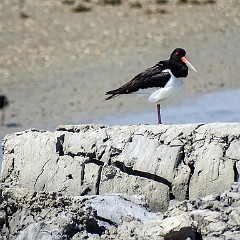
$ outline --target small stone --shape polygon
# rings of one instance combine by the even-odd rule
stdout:
[[[156,0],[156,3],[159,4],[165,4],[169,2],[169,0]]]
[[[229,216],[229,221],[228,223],[233,226],[237,226],[236,225],[240,226],[240,209],[238,208],[237,208],[233,210],[232,211]]]
[[[103,0],[101,1],[103,4],[116,5],[120,5],[122,2],[122,0]]]
[[[140,1],[136,0],[133,0],[129,1],[129,4],[131,8],[142,8],[142,3]]]
[[[20,18],[25,19],[30,18],[30,15],[24,11],[20,11]]]
[[[166,14],[169,12],[165,9],[153,6],[152,6],[150,7],[149,7],[145,9],[145,13],[148,15],[155,14]]]
[[[77,12],[86,12],[92,10],[92,5],[91,3],[83,2],[77,2],[73,8],[72,7],[72,11]]]
[[[66,5],[72,5],[77,1],[75,0],[62,0],[62,3]]]

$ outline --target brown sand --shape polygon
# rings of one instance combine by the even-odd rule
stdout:
[[[0,5],[0,94],[6,94],[10,100],[10,105],[6,113],[6,127],[0,127],[0,137],[7,133],[26,129],[32,127],[47,129],[52,128],[59,124],[86,123],[94,118],[109,115],[117,112],[123,114],[132,111],[142,111],[156,107],[149,104],[147,100],[133,97],[120,97],[108,102],[104,100],[105,92],[119,86],[130,79],[139,72],[161,60],[166,59],[175,47],[182,47],[186,49],[188,58],[197,69],[198,73],[190,72],[183,96],[193,96],[200,93],[222,88],[239,87],[240,63],[239,59],[240,49],[240,4],[238,0],[233,1],[217,0],[215,4],[177,4],[177,0],[161,5],[152,0],[141,0],[142,8],[131,8],[129,2],[124,0],[122,5],[109,6],[92,3],[92,10],[88,12],[82,12],[76,13],[71,10],[73,6],[65,5],[60,0],[39,1],[27,0],[20,5],[18,0],[1,0]]]

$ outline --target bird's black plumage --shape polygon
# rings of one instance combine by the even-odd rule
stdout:
[[[137,91],[141,89],[152,88],[164,88],[171,76],[169,72],[164,72],[164,70],[169,69],[175,77],[187,77],[188,73],[188,68],[185,63],[180,59],[186,55],[185,49],[177,48],[172,53],[169,60],[161,61],[152,67],[149,68],[142,72],[137,75],[131,80],[117,89],[106,92],[106,95],[111,95],[106,98],[106,101],[120,94],[128,94]]]
[[[3,95],[0,95],[0,110],[2,110],[1,122],[0,123],[2,125],[4,125],[5,119],[5,109],[9,104],[7,97]]]
[[[0,95],[0,109],[3,109],[9,104],[8,101],[7,97],[3,95]]]

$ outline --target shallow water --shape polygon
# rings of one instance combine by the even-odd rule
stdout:
[[[163,123],[170,124],[200,123],[221,122],[240,122],[240,89],[230,89],[221,91],[204,94],[196,98],[188,99],[184,101],[177,105],[169,107],[162,108],[162,119]],[[110,125],[119,125],[142,124],[157,124],[157,114],[154,106],[153,110],[150,112],[146,112],[135,114],[129,114],[122,116],[117,115],[104,118],[100,118],[89,123],[101,124]],[[0,149],[0,165],[2,161],[2,149]]]
[[[201,96],[183,101],[177,105],[161,109],[162,122],[168,124],[175,124],[198,123],[223,122],[236,122],[240,121],[240,89],[229,89],[223,91],[213,92],[201,95]],[[99,119],[93,123],[112,125],[119,125],[142,124],[157,124],[157,116],[156,107],[154,106],[152,112],[146,112],[135,114],[129,114],[122,116],[117,115],[109,117]]]

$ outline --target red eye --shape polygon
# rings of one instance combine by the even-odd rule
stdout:
[[[176,55],[180,54],[179,53],[179,51],[176,51]]]

